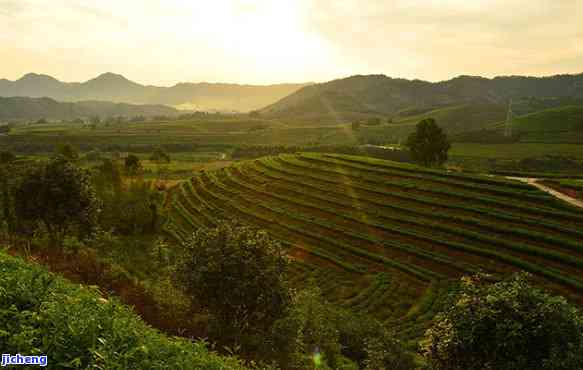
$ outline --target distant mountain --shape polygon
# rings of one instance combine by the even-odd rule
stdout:
[[[106,73],[83,83],[64,83],[50,76],[30,73],[15,81],[0,79],[0,96],[7,97],[19,96],[24,97],[47,97],[62,101],[75,101],[98,100],[139,104],[160,104],[176,106],[183,106],[194,109],[202,110],[249,111],[261,108],[278,100],[309,84],[285,84],[261,86],[251,85],[196,83],[180,83],[171,87],[145,86],[131,81],[120,75],[110,73]]]
[[[461,76],[448,81],[434,83],[417,80],[395,79],[382,75],[355,76],[305,87],[273,104],[261,110],[264,115],[301,120],[314,120],[331,123],[373,116],[395,116],[401,111],[425,112],[442,107],[469,104],[486,104],[507,105],[510,98],[535,97],[583,98],[583,74],[577,75],[562,75],[541,78],[513,76],[490,79],[470,76]]]
[[[0,97],[0,121],[19,120],[34,120],[42,118],[57,120],[70,119],[98,116],[102,118],[112,116],[171,116],[179,114],[181,112],[173,108],[161,105],[136,105],[98,101],[86,101],[73,103],[67,102],[58,102],[50,98],[11,97],[7,98]]]

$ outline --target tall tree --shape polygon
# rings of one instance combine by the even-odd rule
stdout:
[[[66,233],[74,231],[80,236],[88,234],[97,221],[97,216],[100,210],[100,203],[97,198],[88,172],[75,166],[72,162],[62,157],[57,157],[33,170],[23,178],[15,193],[15,208],[17,217],[25,221],[44,225],[49,234],[53,245],[61,241]]]
[[[451,146],[446,135],[433,118],[423,120],[417,124],[416,129],[408,138],[406,145],[410,150],[414,160],[425,167],[436,166],[440,166],[448,160],[448,152]]]
[[[125,158],[124,165],[127,173],[132,175],[136,174],[141,170],[141,166],[140,159],[136,156],[132,154],[130,154]]]

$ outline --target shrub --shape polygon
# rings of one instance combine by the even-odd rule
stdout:
[[[239,344],[250,348],[262,345],[260,337],[271,327],[272,323],[282,315],[289,302],[289,293],[286,280],[288,260],[280,244],[263,231],[230,221],[220,222],[216,228],[202,228],[197,230],[190,239],[184,243],[185,255],[177,268],[179,280],[197,303],[208,309],[211,316],[210,332],[218,339],[229,344]]]
[[[277,360],[283,368],[310,368],[318,363],[320,368],[363,368],[369,370],[407,370],[415,368],[412,356],[405,352],[399,341],[377,320],[367,315],[340,308],[325,301],[318,288],[310,287],[295,294],[290,307],[284,318],[277,321],[273,328],[273,344]]]
[[[66,281],[38,266],[30,265],[20,259],[9,256],[0,250],[0,348],[6,353],[18,353],[30,355],[41,354],[48,355],[48,369],[74,368],[128,369],[245,369],[243,363],[235,358],[219,356],[209,351],[203,342],[196,343],[183,339],[167,337],[143,323],[131,310],[114,299],[105,299],[100,296],[97,289],[84,288]]]
[[[583,318],[579,312],[562,297],[551,297],[539,289],[530,285],[526,274],[518,274],[509,279],[495,283],[486,283],[484,276],[463,279],[461,290],[454,303],[447,311],[437,316],[435,323],[427,333],[427,341],[424,347],[424,354],[435,370],[465,370],[469,369],[500,370],[520,369],[539,370],[571,370],[583,368]]]

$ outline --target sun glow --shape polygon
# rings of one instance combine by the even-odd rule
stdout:
[[[310,31],[305,18],[308,8],[306,1],[274,0],[220,0],[204,5],[203,9],[198,2],[179,2],[184,12],[182,16],[189,19],[188,26],[181,29],[193,39],[205,37],[213,47],[222,50],[225,55],[240,63],[244,63],[267,77],[275,77],[285,71],[295,70],[321,63],[323,53],[329,51],[325,41],[318,35]]]

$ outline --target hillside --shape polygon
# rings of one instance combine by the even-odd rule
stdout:
[[[514,118],[512,124],[513,138],[504,138],[504,121],[482,130],[466,132],[454,137],[454,141],[493,143],[507,141],[530,143],[583,143],[583,104],[575,106],[565,106],[548,109]]]
[[[4,98],[0,97],[0,121],[19,120],[34,120],[42,118],[56,120],[68,120],[83,117],[89,117],[98,116],[103,118],[114,116],[172,116],[177,115],[181,112],[173,108],[161,105],[136,105],[98,101],[86,101],[74,103],[65,103],[56,101],[50,98],[39,98],[17,97]]]
[[[198,226],[215,224],[217,212],[235,216],[266,229],[290,247],[294,261],[294,283],[300,285],[311,275],[315,276],[327,298],[337,304],[373,314],[398,330],[402,338],[414,341],[420,337],[434,314],[442,305],[451,279],[479,271],[504,274],[512,271],[525,270],[533,274],[537,282],[578,302],[583,302],[583,210],[575,209],[528,185],[507,180],[430,170],[399,163],[353,156],[313,154],[285,155],[244,162],[221,170],[201,173],[174,189],[170,203],[170,219],[166,227],[169,234],[179,241]]]
[[[81,287],[51,273],[39,266],[8,255],[6,251],[0,249],[0,290],[2,294],[0,301],[0,330],[2,334],[0,341],[4,353],[28,355],[44,355],[44,365],[49,369],[75,368],[80,369],[94,368],[107,369],[220,369],[244,370],[242,362],[234,358],[220,356],[208,350],[204,344],[166,336],[147,325],[128,307],[121,304],[114,298],[107,299],[101,296],[98,287]]]
[[[540,98],[550,97],[567,98],[583,98],[583,74],[577,75],[562,75],[542,78],[513,76],[490,79],[480,77],[462,76],[446,81],[434,83],[416,80],[395,79],[382,75],[355,76],[305,87],[291,95],[263,109],[263,113],[274,116],[308,120],[318,120],[324,122],[335,122],[356,119],[363,116],[393,116],[400,111],[409,110],[426,111],[452,105],[471,104],[497,104],[506,105],[509,99],[529,97]]]
[[[66,83],[49,76],[30,73],[15,81],[0,79],[0,96],[7,97],[19,96],[24,97],[47,97],[61,101],[73,101],[98,100],[139,104],[160,104],[204,110],[247,111],[261,108],[278,100],[294,92],[307,84],[286,84],[259,86],[250,85],[198,83],[180,83],[170,87],[145,86],[129,80],[119,74],[107,73],[85,82]]]

